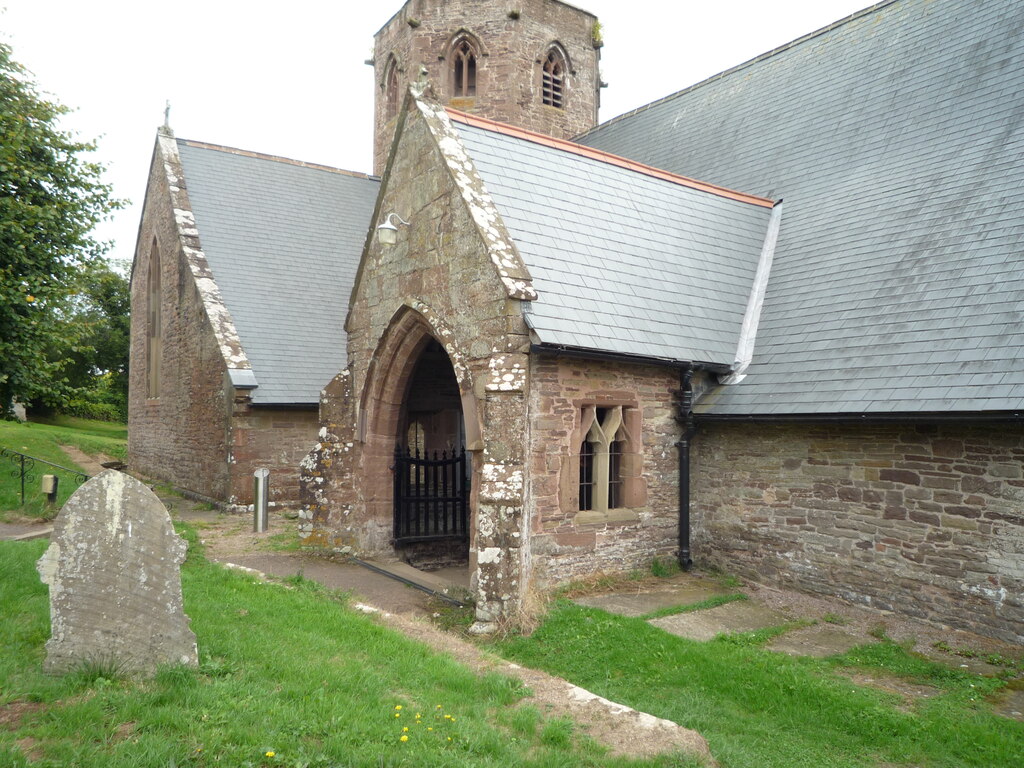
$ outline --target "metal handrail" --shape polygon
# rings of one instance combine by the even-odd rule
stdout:
[[[11,477],[20,477],[20,490],[21,506],[25,504],[25,480],[35,481],[38,476],[34,473],[36,462],[68,472],[79,485],[88,480],[90,476],[86,473],[59,465],[49,461],[0,446],[0,457],[8,459],[17,467],[10,472]]]

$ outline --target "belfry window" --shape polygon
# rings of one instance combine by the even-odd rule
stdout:
[[[579,510],[584,511],[589,510],[604,511],[624,506],[623,482],[624,476],[623,458],[625,453],[626,435],[622,406],[606,407],[587,406],[582,412],[584,426],[589,425],[579,448]]]
[[[557,48],[550,48],[542,68],[542,104],[564,109],[565,91],[565,79],[566,67],[564,57]]]
[[[455,44],[452,56],[453,68],[452,72],[453,98],[471,98],[476,96],[477,80],[477,52],[469,40],[461,37]]]
[[[386,69],[384,91],[385,89],[385,119],[390,120],[395,117],[398,111],[399,89],[397,65],[393,56],[389,61]]]

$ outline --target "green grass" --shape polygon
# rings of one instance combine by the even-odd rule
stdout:
[[[81,434],[107,439],[111,439],[123,442],[127,440],[127,425],[123,423],[102,421],[58,414],[54,414],[50,416],[39,416],[33,415],[30,424],[42,424],[55,427],[69,429]]]
[[[116,458],[124,458],[126,451],[126,427],[122,425],[76,418],[59,416],[45,423],[0,421],[0,445],[74,470],[82,471],[61,449],[59,445],[73,445],[89,455],[104,453]],[[20,480],[8,470],[17,470],[17,466],[4,457],[0,466],[0,520],[4,512],[13,511],[28,517],[52,517],[56,511],[78,487],[71,474],[39,463],[33,472],[37,478],[31,482],[26,481],[26,505],[20,507]],[[39,477],[43,474],[55,474],[60,478],[57,509],[47,509],[39,489]]]
[[[500,641],[497,648],[509,659],[559,675],[600,695],[702,732],[722,768],[851,768],[855,766],[920,766],[930,768],[1016,768],[1024,751],[1024,723],[995,716],[983,697],[1005,685],[999,681],[947,668],[916,657],[894,643],[873,644],[825,661],[776,654],[748,644],[758,638],[702,643],[675,637],[642,621],[562,602],[556,605],[533,635]],[[936,686],[942,693],[909,706],[900,696],[853,684],[837,670],[861,667]]]
[[[639,617],[644,620],[648,620],[707,609],[734,602],[748,599],[746,595],[741,593],[734,593],[722,595],[716,595],[706,599],[692,603],[666,607],[652,611]]]
[[[635,762],[608,756],[567,721],[546,718],[530,703],[518,682],[494,673],[482,676],[346,607],[346,598],[303,578],[290,579],[287,586],[264,583],[210,564],[199,554],[194,533],[184,526],[191,550],[181,572],[185,605],[200,648],[201,668],[164,667],[152,681],[136,682],[118,678],[116,669],[96,667],[59,678],[39,671],[49,630],[47,594],[33,567],[46,542],[0,543],[0,711],[23,711],[18,721],[0,729],[0,766],[28,766],[19,744],[33,753],[32,765],[89,768],[166,768],[170,766],[305,766],[315,768],[342,766],[621,766],[696,766],[677,757]]]

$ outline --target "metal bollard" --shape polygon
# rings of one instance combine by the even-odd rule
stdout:
[[[51,474],[45,474],[41,476],[41,491],[46,497],[47,504],[51,505],[56,504],[58,491],[59,477]]]
[[[268,480],[270,472],[267,468],[261,468],[254,471],[254,479],[253,532],[262,533],[268,530],[269,519],[268,510],[269,505],[268,498],[269,485]]]

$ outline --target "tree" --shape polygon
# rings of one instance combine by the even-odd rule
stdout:
[[[54,350],[68,347],[68,317],[87,270],[100,259],[108,246],[93,239],[94,225],[123,204],[112,197],[111,188],[101,181],[102,166],[84,158],[95,149],[95,142],[83,142],[58,127],[59,118],[70,110],[41,96],[21,65],[12,59],[10,46],[0,43],[0,416],[9,416],[13,399],[59,403],[68,393],[69,383],[62,374],[69,363],[67,355],[53,355]]]
[[[66,361],[62,376],[68,386],[67,400],[60,404],[63,411],[72,415],[123,421],[127,418],[128,375],[130,324],[130,289],[128,279],[123,275],[124,265],[117,271],[105,260],[98,260],[89,265],[83,273],[80,292],[73,300],[65,335],[68,342],[52,351],[51,359]]]

